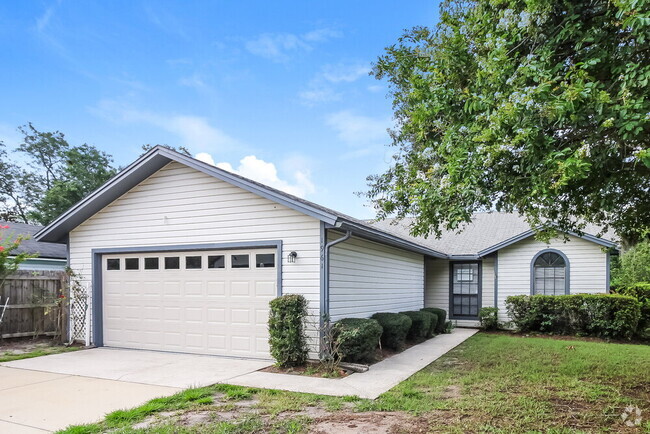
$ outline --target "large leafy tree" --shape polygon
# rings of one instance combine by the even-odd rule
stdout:
[[[34,176],[31,173],[9,159],[4,143],[0,142],[0,220],[9,221],[18,221],[26,223],[29,221],[29,215],[33,204],[37,201],[36,192],[33,187],[35,182]]]
[[[26,164],[20,165],[17,158],[10,158],[2,144],[0,148],[0,170],[3,174],[0,178],[0,216],[5,220],[47,224],[116,174],[111,156],[90,145],[71,146],[61,132],[40,132],[31,123],[18,129],[25,135],[22,142],[14,151],[26,159]]]
[[[397,125],[391,136],[399,149],[388,172],[370,178],[369,194],[381,215],[415,216],[412,232],[419,235],[439,234],[442,228],[459,229],[477,211],[492,209],[523,213],[534,227],[553,221],[562,229],[580,231],[586,221],[615,229],[625,240],[634,241],[647,235],[650,227],[650,86],[650,2],[646,0],[449,0],[442,4],[440,22],[435,28],[418,27],[406,32],[375,64],[374,76],[389,80]]]
[[[112,167],[112,157],[106,153],[88,144],[68,148],[62,153],[61,170],[60,175],[51,184],[37,203],[32,214],[35,219],[42,224],[47,224],[103,184],[116,173],[116,169]]]

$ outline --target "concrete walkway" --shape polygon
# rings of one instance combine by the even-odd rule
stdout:
[[[272,373],[256,371],[230,379],[229,384],[261,388],[286,390],[297,392],[337,396],[355,395],[361,398],[374,399],[425,367],[475,334],[479,330],[471,329],[456,328],[449,334],[442,334],[421,344],[417,345],[374,365],[366,373],[356,373],[341,379],[331,379]]]
[[[226,382],[230,379],[270,366],[273,362],[269,360],[259,360],[180,353],[100,347],[91,349],[1,363],[0,366],[53,373],[64,374],[151,385],[181,388],[201,387]]]
[[[269,366],[272,362],[266,361],[150,351],[106,348],[98,348],[16,361],[0,364],[0,433],[41,433],[59,430],[71,425],[90,423],[103,419],[106,414],[116,410],[135,407],[157,397],[168,396],[187,388],[227,382],[232,378]]]
[[[100,420],[109,412],[119,409],[126,409],[140,405],[153,398],[171,395],[178,392],[181,388],[157,386],[37,371],[0,366],[0,433],[9,433],[26,434],[50,432],[62,429],[70,425],[90,423]]]

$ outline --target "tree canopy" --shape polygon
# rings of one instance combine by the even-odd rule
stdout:
[[[411,231],[418,235],[440,234],[441,229],[460,229],[476,211],[497,210],[522,213],[533,227],[549,227],[551,220],[563,230],[580,231],[588,221],[615,230],[624,239],[634,241],[647,236],[650,228],[650,92],[650,2],[646,0],[481,0],[448,0],[442,4],[439,24],[435,28],[419,27],[409,30],[378,59],[373,70],[375,77],[388,80],[397,124],[391,135],[398,150],[390,167],[385,173],[369,177],[369,195],[381,216],[415,217]]]
[[[24,134],[24,140],[14,151],[26,159],[26,164],[21,164],[14,158],[10,158],[2,143],[0,145],[0,218],[9,221],[34,222],[42,224],[48,223],[100,186],[117,172],[110,155],[90,145],[71,146],[61,132],[39,132],[31,123],[18,129]]]

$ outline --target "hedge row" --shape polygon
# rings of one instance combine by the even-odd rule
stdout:
[[[367,360],[373,354],[379,343],[383,330],[382,326],[375,320],[362,318],[347,318],[339,321],[334,325],[334,337],[338,344],[338,349],[341,359],[351,362],[357,362]]]
[[[626,296],[634,297],[641,305],[641,313],[639,323],[637,327],[637,336],[641,338],[650,340],[650,283],[646,282],[641,282],[635,284],[619,287],[614,290],[615,293]]]
[[[506,306],[508,313],[516,327],[522,332],[535,331],[550,333],[583,335],[617,339],[629,339],[633,337],[637,329],[641,315],[641,303],[632,297],[620,295],[604,294],[577,294],[556,296],[538,295],[529,296],[523,295],[511,296],[506,299]]]
[[[339,357],[345,361],[356,362],[369,360],[380,343],[385,348],[400,351],[405,345],[407,339],[418,342],[431,337],[439,330],[444,330],[446,312],[441,309],[427,308],[419,311],[410,311],[399,313],[378,313],[369,318],[348,318],[340,320],[334,324],[332,330]],[[301,365],[306,361],[308,353],[304,327],[307,314],[307,300],[301,295],[291,294],[278,297],[270,302],[269,330],[271,354],[279,367],[284,367]],[[438,327],[442,322],[443,328]]]
[[[434,336],[441,317],[444,324],[446,317],[446,311],[437,308],[435,313],[430,312],[428,308],[417,311],[409,311],[398,313],[383,312],[374,314],[370,319],[351,318],[339,320],[336,324],[336,335],[339,342],[339,352],[343,360],[353,362],[369,360],[380,342],[383,348],[399,351],[403,349],[407,340],[418,342]]]

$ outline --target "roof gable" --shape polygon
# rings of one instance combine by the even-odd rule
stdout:
[[[232,173],[161,146],[156,146],[142,156],[84,199],[72,207],[36,234],[36,239],[40,241],[60,242],[66,239],[69,232],[117,199],[169,163],[175,161],[228,183],[313,217],[332,227],[348,230],[360,236],[423,254],[442,258],[446,255],[407,239],[374,227],[362,221],[346,215]]]

